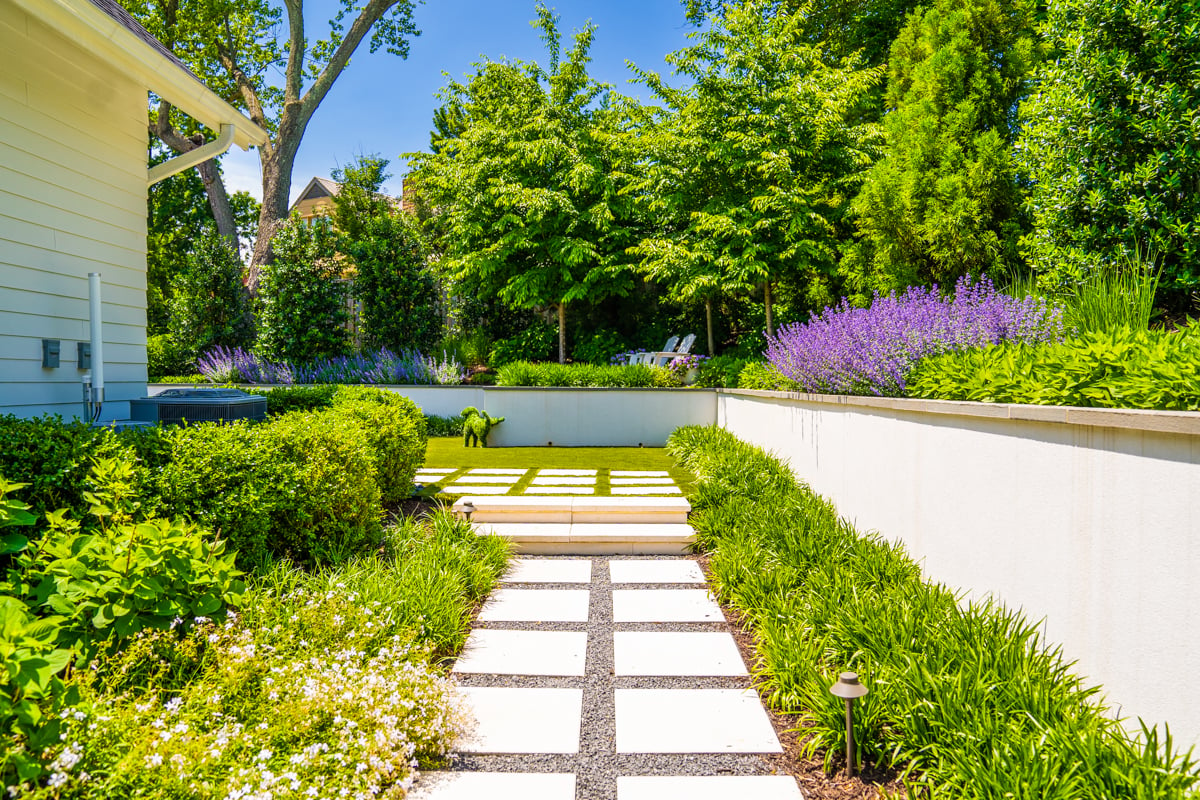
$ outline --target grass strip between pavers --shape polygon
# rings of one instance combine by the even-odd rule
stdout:
[[[488,448],[464,447],[462,437],[430,437],[424,466],[428,468],[455,468],[456,472],[450,473],[435,484],[428,484],[418,495],[431,496],[438,494],[437,487],[457,480],[463,483],[466,470],[480,468],[524,468],[528,470],[507,494],[522,494],[531,483],[537,469],[598,469],[594,496],[611,496],[609,473],[613,470],[666,470],[683,494],[674,496],[688,496],[694,489],[695,477],[677,465],[664,448],[626,447],[523,447]],[[441,497],[459,496],[442,492]]]

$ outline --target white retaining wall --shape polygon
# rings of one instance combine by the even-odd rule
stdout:
[[[1169,723],[1177,741],[1200,744],[1200,470],[1200,413],[1116,411],[720,390],[717,422],[735,435],[787,459],[795,473],[860,527],[903,542],[930,578],[981,595],[989,594],[1043,622],[1047,640],[1061,644],[1081,675],[1102,686],[1109,702],[1121,716]]]

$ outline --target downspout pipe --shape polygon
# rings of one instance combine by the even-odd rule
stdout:
[[[230,149],[234,141],[235,125],[228,123],[222,123],[217,139],[188,152],[162,163],[156,165],[148,170],[148,187],[185,170],[221,155]]]

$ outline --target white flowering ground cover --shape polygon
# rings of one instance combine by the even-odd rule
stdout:
[[[64,722],[61,746],[45,754],[51,770],[47,781],[9,785],[7,795],[41,798],[208,798],[228,800],[283,800],[291,798],[402,798],[422,765],[436,763],[449,751],[464,725],[462,706],[453,685],[444,677],[442,663],[462,646],[472,606],[489,592],[507,564],[507,545],[492,537],[478,537],[444,514],[421,523],[405,522],[393,531],[391,556],[372,555],[314,575],[280,564],[253,580],[243,608],[219,622],[202,618],[179,620],[172,630],[144,631],[72,676],[83,701],[59,712]]]

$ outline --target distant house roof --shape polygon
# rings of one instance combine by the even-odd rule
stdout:
[[[340,191],[340,184],[334,181],[327,179],[318,177],[314,177],[297,198],[297,203],[302,201],[336,196]]]

